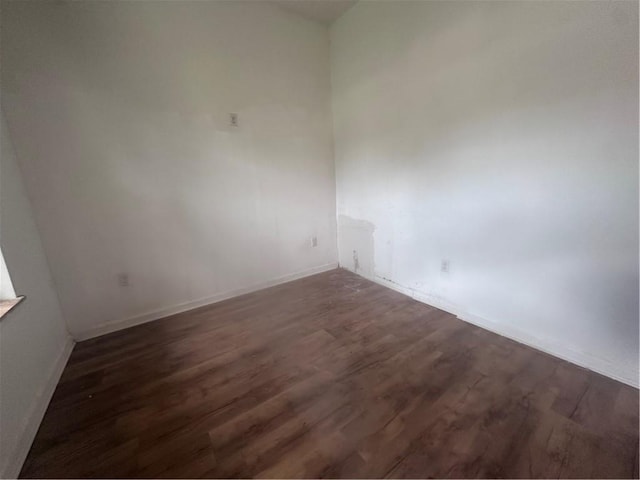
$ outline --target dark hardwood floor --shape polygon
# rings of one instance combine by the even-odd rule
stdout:
[[[24,477],[409,477],[554,477],[638,478],[638,390],[627,386],[463,322],[452,316],[342,270],[335,270],[76,344],[20,476]]]

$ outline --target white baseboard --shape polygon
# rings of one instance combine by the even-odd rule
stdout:
[[[81,341],[96,337],[134,326],[152,321],[225,300],[241,295],[249,293],[327,271],[338,268],[338,262],[323,265],[302,271],[282,276],[246,287],[230,291],[224,292],[204,298],[175,305],[125,319],[106,323],[90,329],[75,333],[74,336],[77,341]]]
[[[20,436],[13,451],[9,456],[8,462],[4,469],[0,474],[1,479],[17,478],[29,451],[63,371],[71,354],[75,342],[69,336],[60,354],[54,363],[51,370],[46,383],[34,398],[28,413],[23,421],[23,425]]]
[[[506,324],[494,322],[465,311],[455,305],[446,302],[439,298],[430,296],[381,277],[364,275],[348,268],[342,267],[374,282],[408,296],[416,300],[455,315],[461,320],[546,353],[576,365],[603,375],[636,388],[640,387],[640,371],[637,366],[621,366],[599,356],[577,350],[549,339],[542,338]]]
[[[465,313],[457,316],[462,320],[516,341],[576,365],[587,369],[634,387],[638,389],[640,371],[636,368],[629,367],[625,368],[615,364],[599,356],[579,351],[549,339],[543,339],[507,325],[499,324],[469,313]]]

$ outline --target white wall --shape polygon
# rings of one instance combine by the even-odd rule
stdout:
[[[5,120],[2,115],[0,145],[0,244],[16,291],[27,298],[0,320],[0,478],[16,477],[30,446],[69,354],[73,344],[67,332],[33,216],[17,164]]]
[[[337,264],[334,167],[332,151],[328,29],[264,2],[184,2],[4,2],[2,16],[2,101],[69,327],[76,339],[91,336]],[[229,127],[229,112],[239,113],[240,128]],[[118,286],[118,274],[129,274],[130,286]],[[317,236],[318,247],[311,247],[311,237]]]
[[[336,159],[339,264],[354,270],[354,250],[358,256],[359,273],[458,313],[461,317],[637,386],[638,380],[638,2],[359,2],[331,27],[332,84]],[[450,273],[440,272],[443,258],[450,261]]]

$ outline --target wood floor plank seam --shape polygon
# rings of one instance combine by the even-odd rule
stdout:
[[[339,268],[78,343],[62,376],[22,470],[20,478],[237,478],[256,477],[303,478],[638,478],[638,390],[464,322],[451,315]]]

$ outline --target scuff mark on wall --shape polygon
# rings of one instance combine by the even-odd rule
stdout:
[[[356,219],[343,215],[338,215],[339,245],[339,262],[342,267],[365,276],[370,277],[374,275],[374,254],[375,250],[374,243],[374,237],[375,225],[367,220]]]

